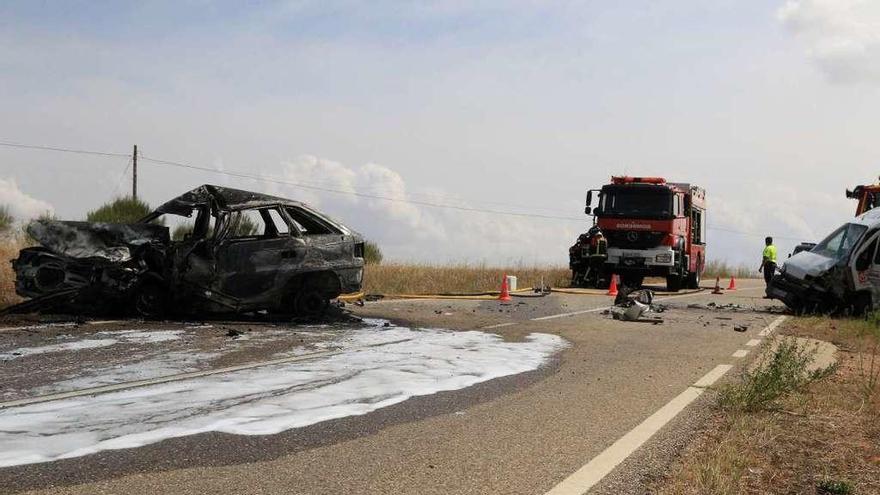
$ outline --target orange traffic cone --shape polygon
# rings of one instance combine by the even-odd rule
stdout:
[[[607,293],[608,296],[616,296],[618,295],[618,291],[617,276],[612,274],[611,276],[611,280],[608,292]]]
[[[716,277],[716,283],[713,291],[712,294],[723,294],[723,292],[720,286],[720,277]]]
[[[735,277],[733,276],[731,276],[730,282],[728,288],[726,289],[730,291],[734,291],[736,290],[736,286]]]
[[[501,290],[498,300],[501,301],[511,301],[507,279],[507,275],[505,274],[502,281]]]

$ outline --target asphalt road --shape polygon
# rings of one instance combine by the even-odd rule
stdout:
[[[346,309],[361,317],[386,319],[407,327],[491,332],[514,344],[537,332],[562,336],[569,345],[535,370],[485,381],[469,387],[415,397],[387,407],[268,435],[240,435],[212,432],[172,438],[138,448],[109,450],[68,459],[0,468],[0,493],[292,493],[315,494],[338,493],[476,493],[545,494],[596,458],[605,459],[611,446],[661,410],[722,364],[734,366],[721,380],[728,379],[754,356],[762,330],[779,318],[780,306],[762,298],[762,282],[740,281],[740,290],[716,296],[706,291],[657,300],[667,307],[660,324],[619,322],[602,312],[612,301],[607,296],[554,294],[544,298],[515,298],[512,302],[444,300],[384,301]],[[352,322],[310,327],[260,323],[190,323],[94,322],[76,326],[0,328],[0,357],[16,349],[32,349],[58,342],[116,340],[111,346],[20,356],[0,362],[0,392],[7,401],[101,384],[101,370],[122,369],[134,362],[174,355],[168,373],[197,372],[273,358],[281,352],[312,352],[346,347],[334,341],[334,333],[346,331]],[[706,393],[687,405],[652,437],[593,487],[592,493],[644,493],[643,484],[662,472],[706,414]],[[168,340],[147,337],[155,351],[144,359],[142,334],[169,336]],[[707,307],[709,303],[742,305],[738,308]],[[121,375],[125,380],[152,378],[148,375]],[[738,324],[748,328],[743,332],[733,330]]]

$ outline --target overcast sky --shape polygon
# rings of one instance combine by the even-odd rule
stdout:
[[[816,240],[852,215],[856,204],[844,197],[845,187],[875,181],[880,171],[880,5],[876,0],[477,1],[420,2],[360,1],[217,2],[24,1],[0,3],[0,141],[127,153],[136,142],[145,156],[328,188],[417,201],[581,219],[538,219],[443,209],[325,192],[143,162],[139,169],[141,195],[154,205],[202,183],[218,183],[306,200],[380,243],[389,259],[429,261],[567,263],[567,248],[589,223],[582,210],[585,190],[605,183],[612,174],[657,175],[706,187],[710,206],[710,258],[758,264],[763,234],[776,235],[786,253],[797,240]],[[59,217],[75,219],[130,187],[126,159],[0,148],[0,199],[22,218],[52,208]]]

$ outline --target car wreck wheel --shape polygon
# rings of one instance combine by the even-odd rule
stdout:
[[[158,283],[149,282],[142,284],[137,291],[134,298],[134,309],[140,316],[148,318],[155,318],[163,315],[166,310],[166,300],[165,291]]]
[[[317,290],[306,287],[298,291],[294,299],[294,309],[297,315],[304,316],[316,316],[321,314],[327,309],[329,302],[326,296]]]

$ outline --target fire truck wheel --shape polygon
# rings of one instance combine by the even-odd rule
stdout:
[[[621,275],[621,282],[624,286],[637,289],[641,287],[644,280],[644,276],[634,275]]]
[[[698,272],[693,272],[688,274],[688,281],[687,285],[689,289],[699,289],[701,281],[701,274]]]
[[[683,284],[684,278],[681,274],[674,274],[666,276],[666,286],[667,292],[677,292],[681,290]]]

